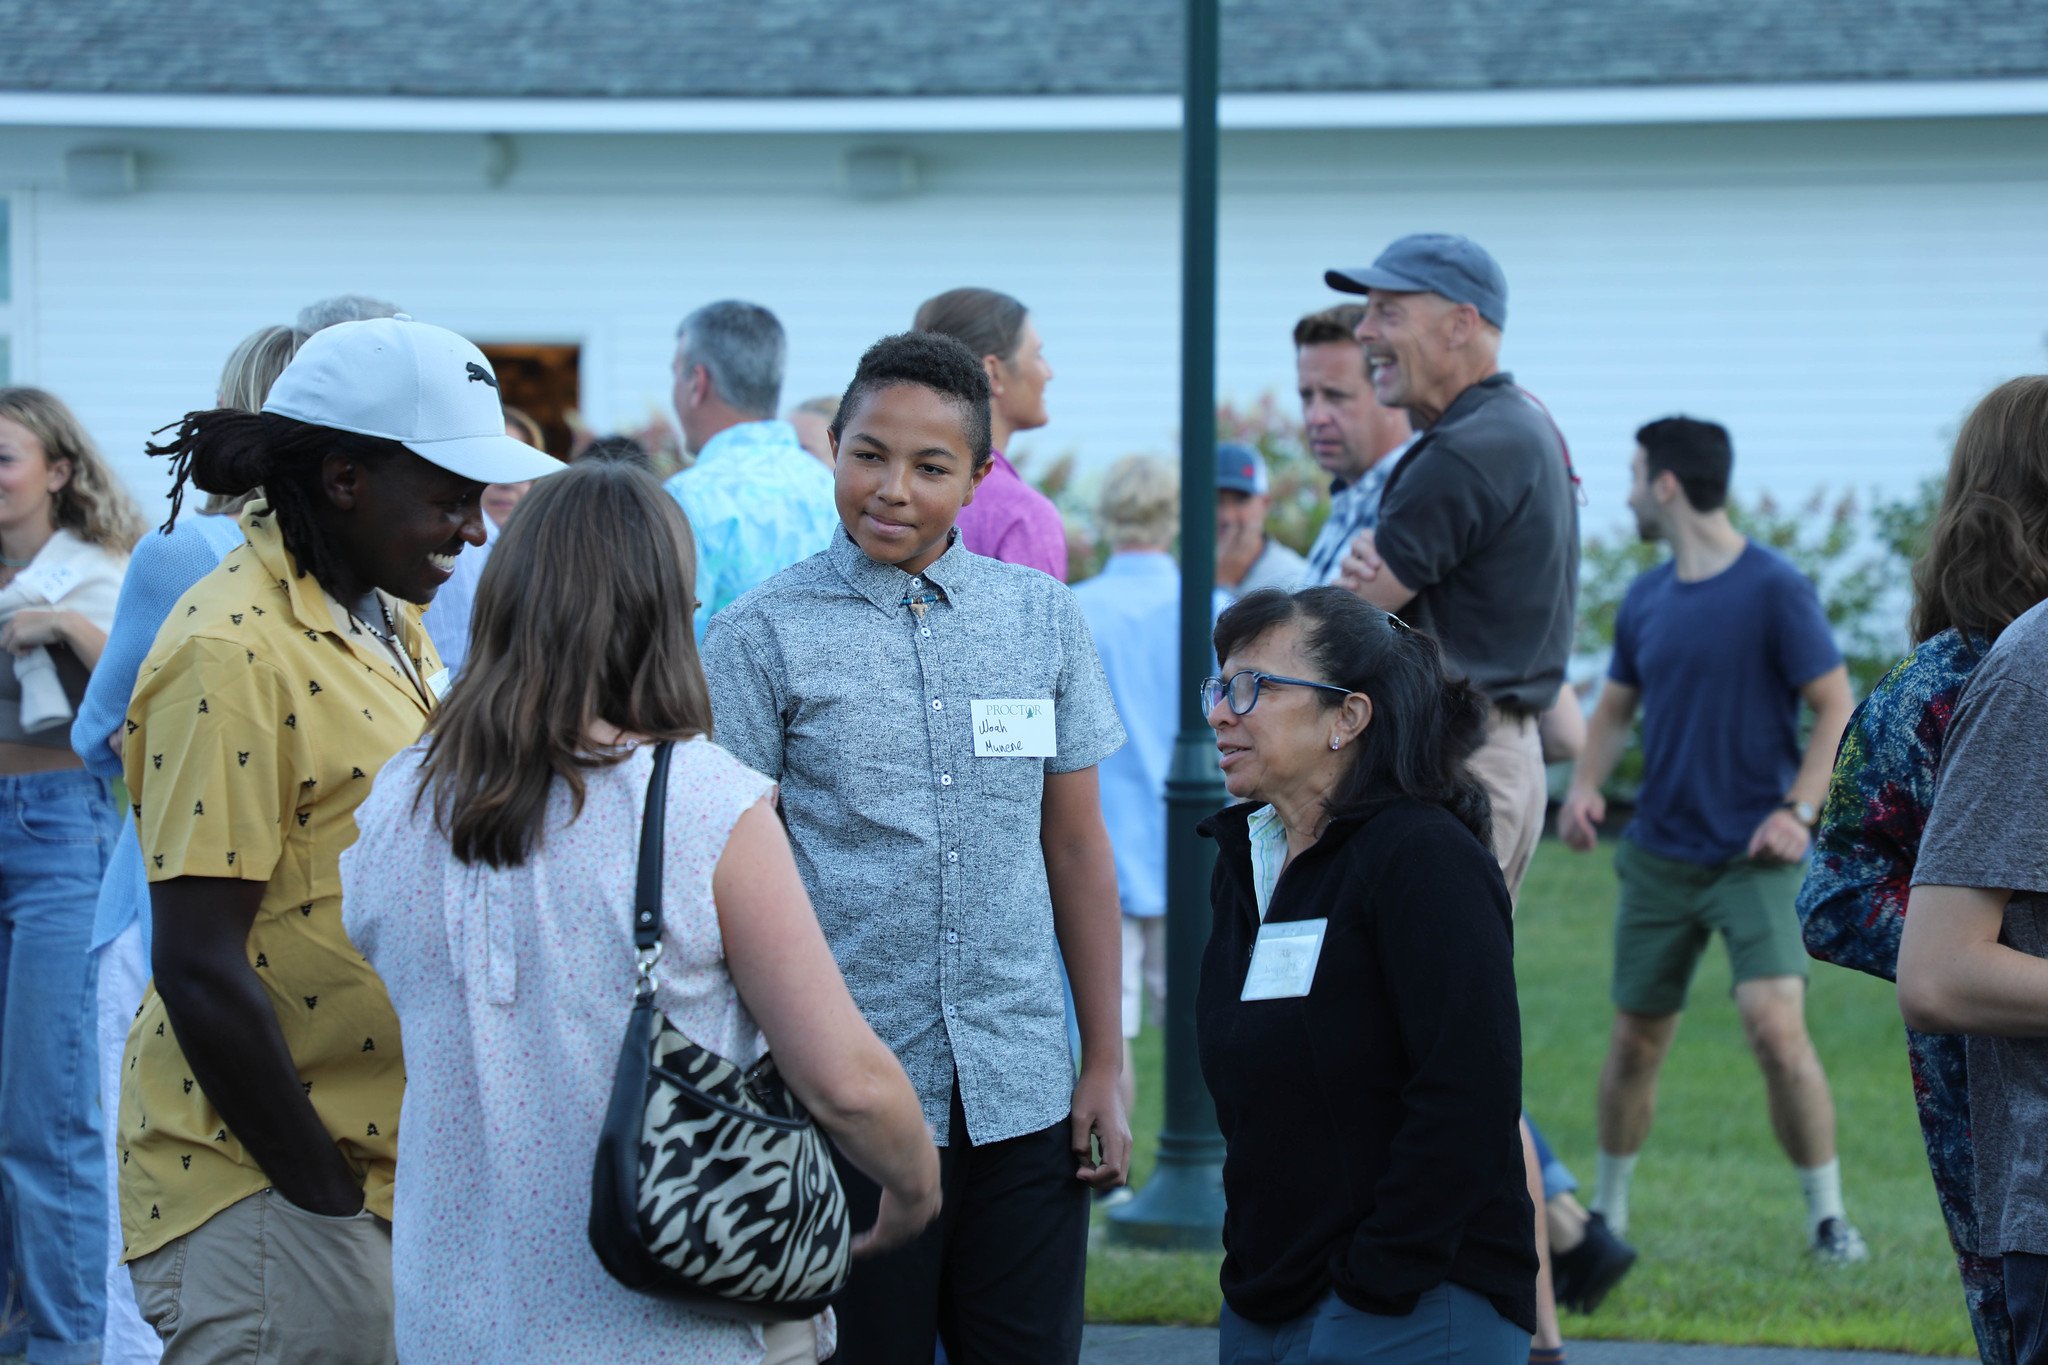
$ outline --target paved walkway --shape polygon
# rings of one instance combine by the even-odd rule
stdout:
[[[1570,1341],[1567,1348],[1571,1365],[1929,1365],[1936,1358],[1888,1353],[1753,1347],[1727,1347],[1615,1342]],[[1206,1365],[1215,1361],[1217,1346],[1215,1329],[1094,1325],[1084,1330],[1083,1365]]]

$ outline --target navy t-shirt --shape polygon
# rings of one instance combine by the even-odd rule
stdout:
[[[1727,569],[1700,582],[1681,582],[1669,561],[1633,582],[1618,613],[1609,678],[1640,691],[1645,775],[1637,813],[1625,835],[1653,854],[1708,866],[1744,855],[1756,827],[1781,803],[1796,777],[1801,757],[1798,728],[1801,688],[1843,662],[1816,593],[1809,581],[1785,558],[1751,542]]]

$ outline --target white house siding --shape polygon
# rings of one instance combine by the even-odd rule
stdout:
[[[787,400],[840,389],[865,343],[906,325],[920,298],[962,282],[1004,287],[1032,305],[1056,370],[1049,427],[1017,443],[1042,457],[1073,449],[1092,464],[1131,450],[1170,451],[1178,418],[1178,148],[1162,134],[921,136],[887,139],[919,154],[920,189],[906,198],[858,203],[839,190],[839,157],[855,140],[836,136],[520,137],[506,182],[488,184],[489,146],[477,136],[0,131],[0,188],[14,203],[14,373],[70,399],[139,490],[163,487],[139,451],[146,432],[209,400],[221,360],[239,337],[325,293],[371,291],[480,340],[581,342],[585,409],[597,427],[633,425],[666,404],[673,328],[684,311],[715,296],[751,297],[777,309],[793,335]],[[1293,391],[1289,329],[1298,313],[1337,300],[1320,282],[1324,267],[1365,263],[1392,236],[1415,229],[1464,230],[1495,251],[1512,283],[1506,363],[1549,404],[1571,440],[1590,493],[1589,529],[1620,521],[1631,431],[1644,420],[1678,410],[1726,421],[1736,434],[1740,483],[1776,491],[1903,489],[1939,466],[1958,419],[1982,391],[2009,375],[2048,367],[2048,120],[2017,118],[1696,127],[1229,134],[1225,146],[1218,384],[1226,398]],[[62,188],[62,151],[111,144],[140,149],[141,189],[125,196],[85,198]]]

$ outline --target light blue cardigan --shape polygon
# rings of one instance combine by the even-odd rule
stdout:
[[[150,531],[134,549],[122,584],[109,637],[74,719],[70,742],[89,771],[107,781],[122,776],[122,762],[107,743],[122,727],[141,666],[176,603],[245,539],[236,517],[199,515],[181,520],[168,536]],[[146,960],[152,940],[147,877],[132,815],[126,814],[102,880],[91,946],[98,950],[140,917]]]

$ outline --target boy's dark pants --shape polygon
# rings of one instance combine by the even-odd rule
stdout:
[[[1038,1132],[982,1146],[971,1146],[957,1085],[952,1096],[951,1145],[940,1149],[943,1210],[920,1237],[894,1251],[856,1262],[850,1283],[834,1302],[838,1323],[837,1365],[893,1365],[932,1360],[934,1339],[942,1339],[950,1365],[1050,1365],[1078,1361],[1082,1326],[1084,1272],[1090,1203],[1088,1188],[1077,1180],[1066,1120]],[[856,1231],[873,1223],[880,1189],[840,1156],[837,1161]]]

